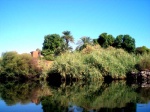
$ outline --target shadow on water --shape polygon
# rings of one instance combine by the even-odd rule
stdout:
[[[119,108],[102,108],[97,111],[98,112],[136,112],[136,104],[134,103],[127,103],[125,107]]]
[[[60,87],[61,83],[62,83],[61,79],[62,79],[61,75],[57,73],[53,73],[55,74],[51,74],[47,75],[49,76],[47,79],[47,83],[48,81],[49,86],[56,87]]]

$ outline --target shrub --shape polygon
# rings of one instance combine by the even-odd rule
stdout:
[[[84,54],[88,54],[92,52],[94,50],[92,46],[88,45],[82,50],[83,55]]]
[[[150,70],[150,58],[148,57],[145,58],[140,60],[136,65],[137,69],[141,71],[142,70]]]
[[[1,70],[0,77],[7,78],[17,79],[26,78],[32,78],[39,77],[39,76],[42,72],[42,71],[38,66],[37,59],[32,58],[30,54],[22,54],[20,55],[16,52],[5,52],[7,53],[3,53],[2,57],[1,66]]]
[[[137,47],[135,52],[136,54],[140,54],[149,53],[150,51],[146,46],[141,46],[143,47]]]

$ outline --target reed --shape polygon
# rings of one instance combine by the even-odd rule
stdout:
[[[142,70],[150,70],[150,53],[146,53],[142,55],[139,55],[139,59],[136,65],[136,68],[141,71]]]
[[[131,71],[135,71],[136,70],[135,66],[142,57],[143,56],[138,56],[134,54],[130,54],[122,49],[118,49],[111,47],[104,49],[99,46],[87,46],[86,48],[79,52],[76,51],[72,53],[65,53],[58,57],[56,59],[50,71],[50,73],[60,73],[62,77],[66,78],[67,77],[75,78],[80,79],[88,79],[93,80],[97,79],[99,80],[104,79],[105,76],[110,76],[114,79],[124,79],[126,78],[126,74]]]

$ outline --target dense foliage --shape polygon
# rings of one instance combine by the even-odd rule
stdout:
[[[37,59],[32,58],[30,54],[19,54],[16,52],[6,52],[2,54],[2,59],[0,63],[1,67],[0,76],[1,78],[12,79],[20,79],[22,80],[28,78],[26,79],[30,79],[39,78],[39,77],[42,72],[41,68],[38,67],[38,64]]]
[[[138,61],[139,59],[136,55],[130,54],[121,49],[116,49],[112,47],[110,47],[106,49],[100,48],[100,46],[88,46],[80,52],[68,53],[66,53],[58,57],[57,58],[54,62],[54,63],[51,69],[50,68],[50,73],[60,73],[64,78],[69,77],[71,77],[79,79],[102,79],[106,76],[110,76],[114,79],[122,79],[126,78],[126,73],[128,73],[130,71],[135,70],[135,65]]]
[[[149,49],[145,46],[141,46],[143,47],[137,47],[135,53],[137,54],[141,54],[150,53],[150,49]]]
[[[145,54],[145,55],[142,56],[142,57],[136,65],[136,67],[139,71],[146,70],[150,70],[150,55]]]
[[[123,39],[123,35],[118,35],[114,41],[114,42],[113,46],[117,48],[122,48]]]
[[[42,50],[42,54],[45,58],[45,59],[49,60],[53,60],[54,55],[59,53],[59,52],[61,48],[64,44],[64,42],[62,38],[57,34],[53,34],[49,35],[46,35],[44,38],[43,46]]]
[[[61,38],[60,35],[56,34],[46,35],[44,38],[43,46],[42,50],[42,54],[46,60],[54,60],[54,57],[59,55],[64,52],[71,50],[72,48],[69,44],[70,42],[74,42],[74,39],[70,32],[71,31],[66,31],[62,32],[63,34],[63,35]]]
[[[114,38],[112,35],[108,35],[107,33],[103,33],[99,36],[98,41],[98,42],[102,47],[106,48],[113,45],[115,39]]]
[[[134,52],[135,50],[135,39],[128,35],[124,35],[123,38],[122,44],[122,48],[129,52]]]
[[[127,51],[130,52],[130,53],[135,51],[135,42],[134,38],[133,38],[129,35],[119,35],[115,38],[111,35],[106,34],[108,33],[102,33],[99,37],[97,41],[98,41],[98,43],[104,48],[108,48],[106,47],[112,46],[118,48],[122,48]]]

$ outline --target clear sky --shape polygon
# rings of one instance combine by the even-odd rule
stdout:
[[[120,34],[128,34],[136,40],[136,47],[142,46],[144,45],[150,48],[150,0],[0,0],[0,53],[8,51],[17,51],[18,53],[22,53],[26,52],[29,53],[37,48],[42,49],[42,44],[44,40],[44,35],[52,34],[56,33],[62,35],[63,31],[69,30],[75,39],[76,43],[82,36],[88,36],[92,38],[98,38],[99,35],[104,32],[111,34],[115,37]]]

